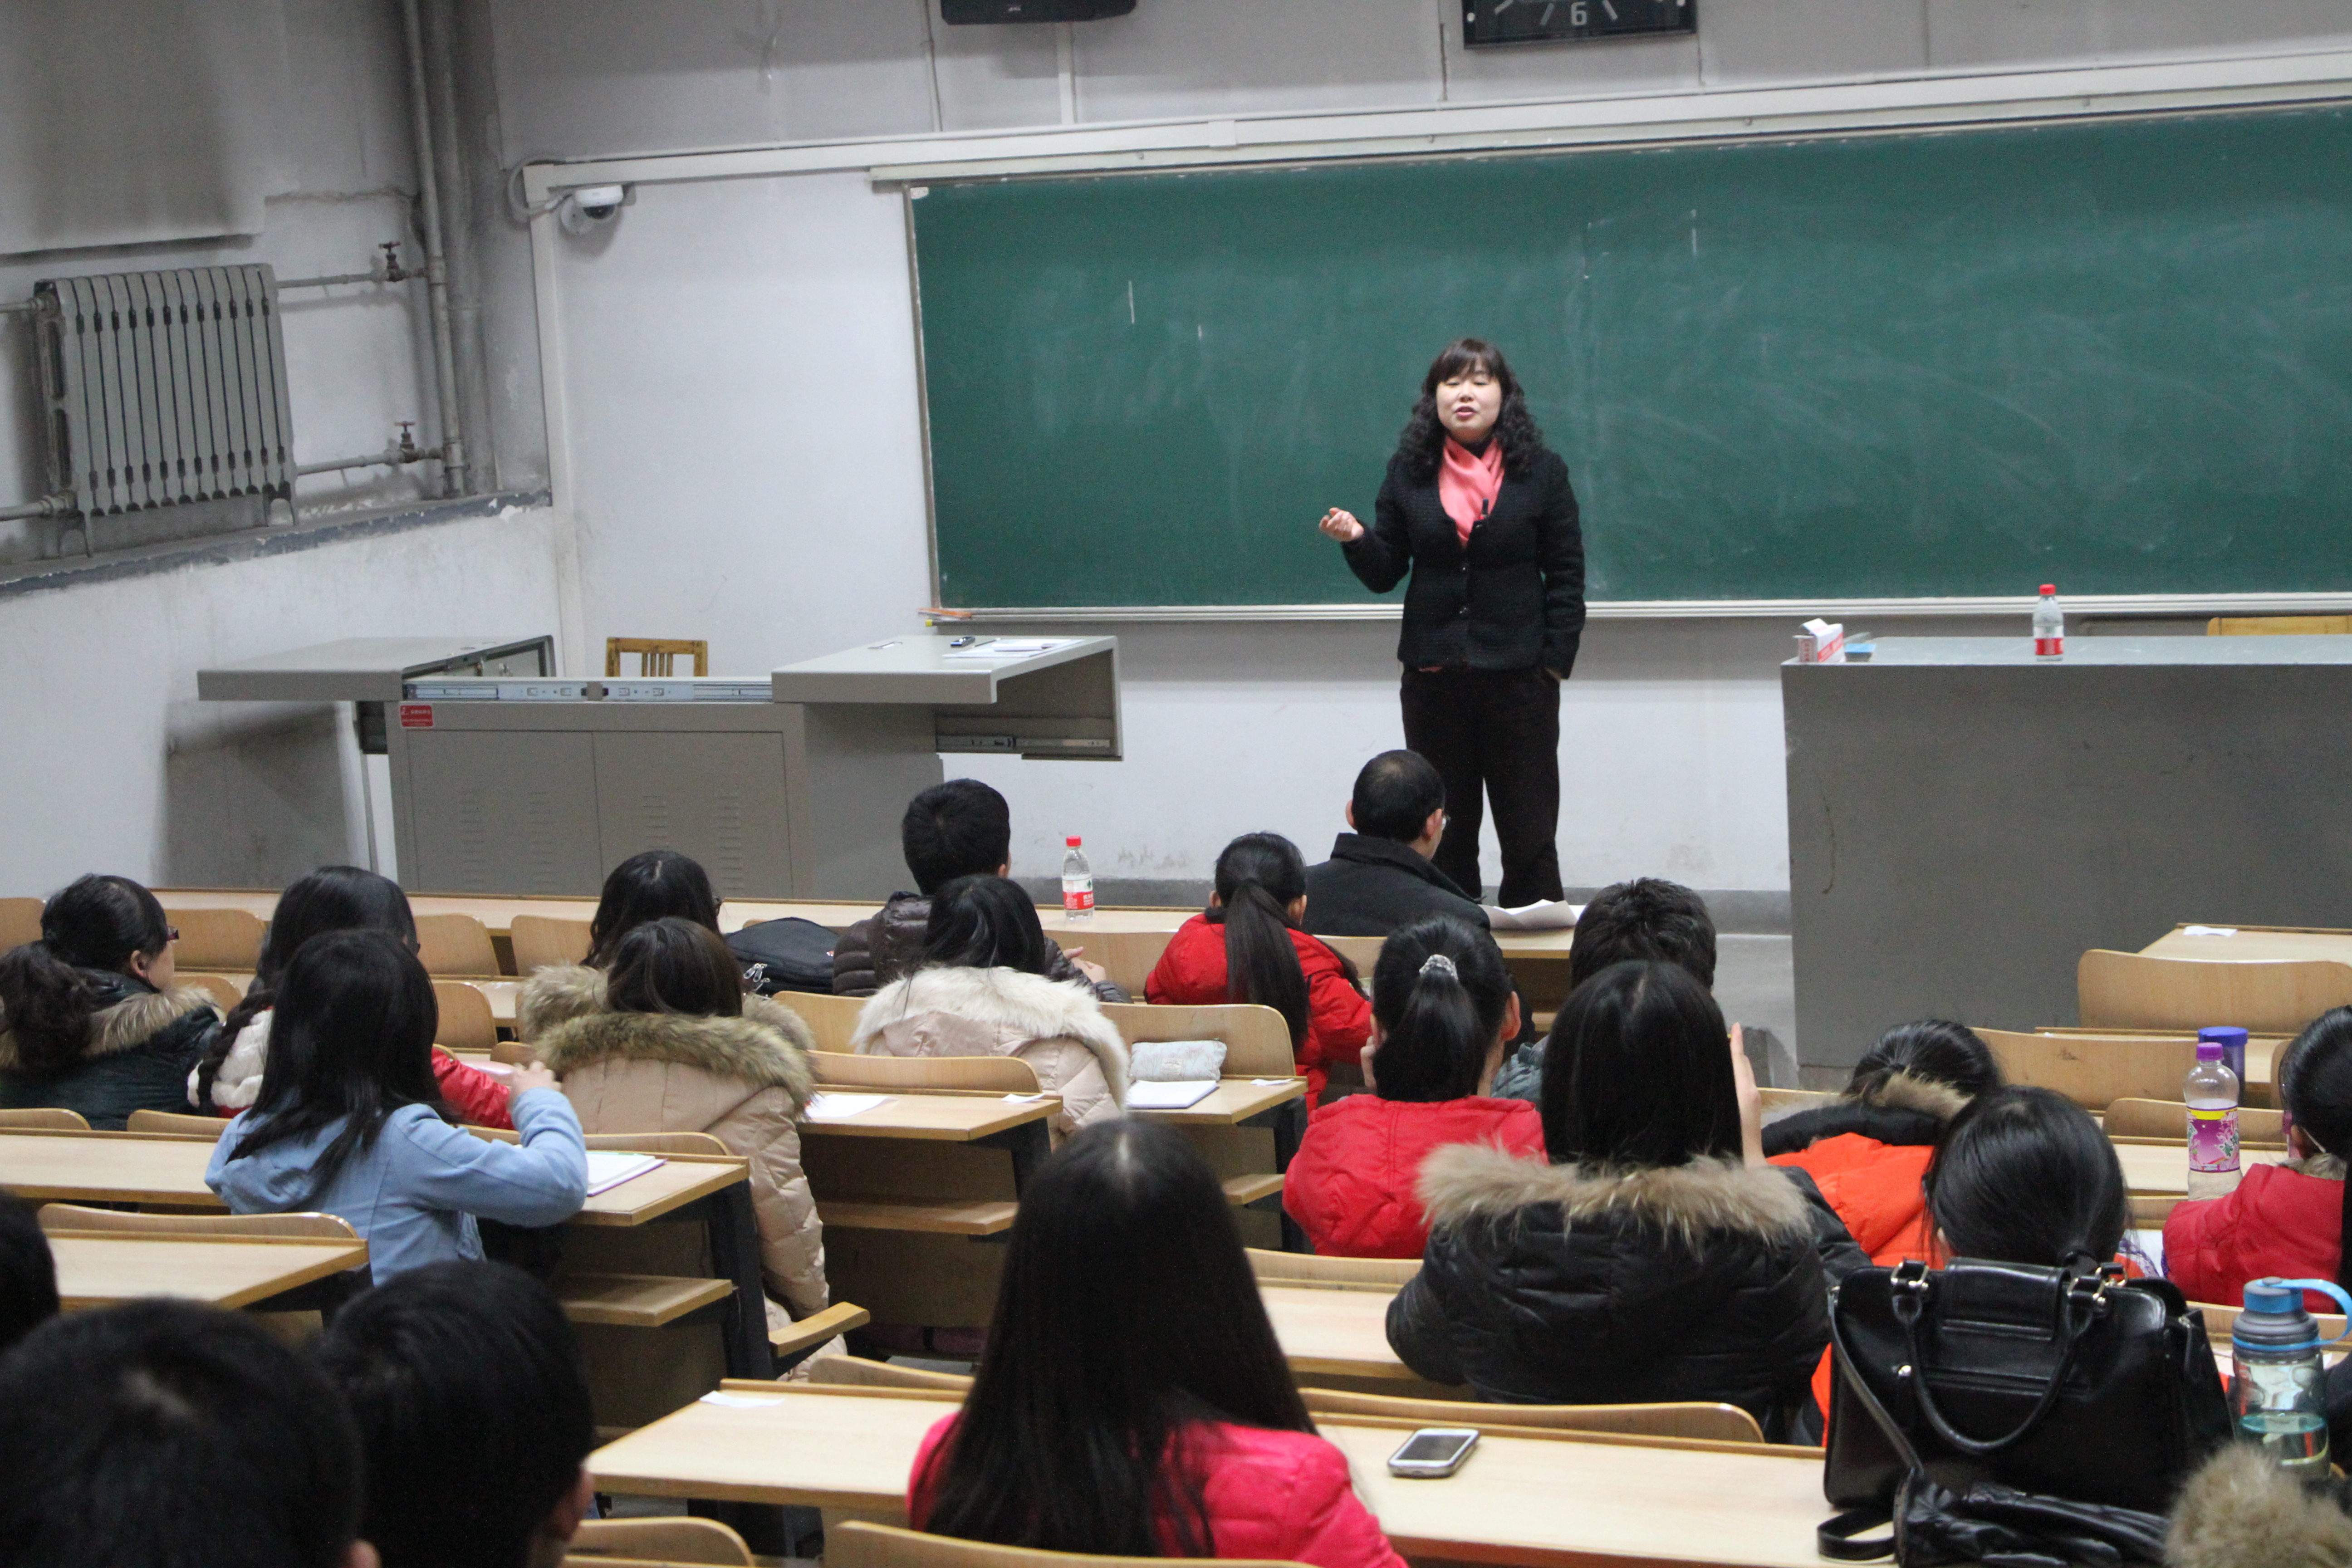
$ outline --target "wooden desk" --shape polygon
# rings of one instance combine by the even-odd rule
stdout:
[[[599,901],[592,898],[561,897],[410,894],[411,912],[419,916],[454,913],[469,915],[479,921],[495,936],[509,936],[513,918],[518,915],[538,915],[581,921],[592,919]],[[274,889],[189,889],[155,888],[159,900],[173,908],[225,908],[245,910],[266,921],[272,917],[279,894]]]
[[[1142,1110],[1132,1112],[1135,1117],[1179,1125],[1213,1126],[1251,1125],[1288,1105],[1303,1101],[1307,1080],[1298,1078],[1265,1083],[1248,1078],[1224,1078],[1211,1094],[1192,1106],[1179,1110]],[[1286,1157],[1280,1163],[1286,1168]]]
[[[822,1096],[866,1098],[878,1094],[881,1102],[847,1117],[810,1115],[803,1121],[803,1135],[891,1138],[964,1142],[985,1142],[1020,1127],[1043,1124],[1062,1107],[1060,1097],[1053,1095],[1017,1096],[990,1091],[940,1089],[919,1092],[890,1092],[836,1087],[819,1091]]]
[[[68,1310],[102,1307],[142,1297],[172,1297],[232,1309],[261,1303],[309,1283],[366,1264],[366,1244],[278,1237],[180,1237],[65,1233],[48,1237],[63,1307]]]
[[[1456,1476],[1437,1480],[1396,1480],[1384,1467],[1412,1425],[1354,1416],[1319,1422],[1320,1431],[1348,1456],[1358,1491],[1402,1552],[1458,1561],[1538,1564],[1690,1564],[1741,1568],[1820,1568],[1813,1530],[1832,1511],[1823,1500],[1819,1450],[1577,1435],[1538,1436],[1489,1433]],[[697,1403],[591,1454],[598,1490],[626,1494],[835,1507],[899,1520],[908,1471],[921,1435],[957,1404],[957,1396],[908,1390],[819,1391],[796,1385],[730,1383],[727,1393],[776,1403],[741,1409]]]
[[[2183,1198],[2187,1193],[2188,1156],[2184,1137],[2182,1141],[2112,1140],[2123,1168],[2128,1190],[2135,1196]],[[2242,1169],[2259,1163],[2281,1163],[2288,1158],[2284,1149],[2242,1148]]]
[[[2235,931],[2233,936],[2189,935],[2184,924],[2140,950],[2142,956],[2209,961],[2324,961],[2352,963],[2352,931],[2309,928],[2263,927],[2213,928]]]
[[[1304,1384],[1320,1377],[1417,1384],[1423,1381],[1391,1351],[1386,1334],[1386,1316],[1396,1292],[1375,1287],[1329,1287],[1261,1283],[1260,1294],[1293,1373]]]

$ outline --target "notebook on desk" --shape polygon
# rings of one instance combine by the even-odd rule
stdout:
[[[1188,1109],[1204,1100],[1217,1089],[1217,1079],[1187,1080],[1135,1082],[1129,1085],[1127,1108],[1133,1110],[1175,1110]]]
[[[597,1195],[664,1164],[666,1161],[660,1156],[620,1151],[592,1151],[587,1153],[587,1195]]]

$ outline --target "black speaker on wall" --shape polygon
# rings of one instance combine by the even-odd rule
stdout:
[[[1137,0],[940,0],[942,16],[949,25],[966,25],[1084,21],[1127,15],[1134,11]]]

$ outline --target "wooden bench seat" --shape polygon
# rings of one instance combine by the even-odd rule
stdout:
[[[733,1288],[728,1280],[654,1275],[582,1273],[560,1278],[555,1290],[568,1318],[575,1322],[620,1327],[658,1328],[728,1299]]]
[[[883,1230],[974,1237],[994,1236],[1009,1231],[1017,1212],[1017,1203],[1008,1200],[980,1200],[959,1202],[926,1203],[897,1199],[868,1200],[828,1198],[820,1201],[819,1213],[827,1228]]]

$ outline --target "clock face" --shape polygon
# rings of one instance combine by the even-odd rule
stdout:
[[[1473,47],[1514,43],[1585,39],[1666,33],[1696,33],[1696,0],[1464,0],[1464,37]]]

